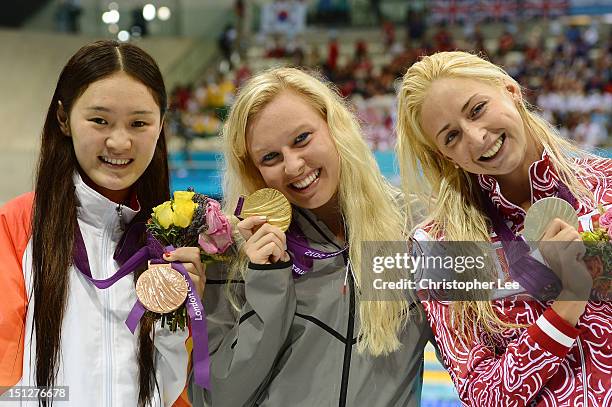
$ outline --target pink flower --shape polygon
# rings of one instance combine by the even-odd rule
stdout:
[[[599,219],[599,223],[600,227],[607,229],[612,229],[608,226],[612,225],[612,208],[609,208]]]
[[[232,243],[231,231],[231,227],[227,218],[221,210],[220,204],[216,201],[210,198],[207,203],[205,216],[208,229],[199,235],[199,244],[204,251],[209,254],[219,254],[225,252]]]

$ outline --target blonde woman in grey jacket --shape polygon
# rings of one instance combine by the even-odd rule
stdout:
[[[265,217],[251,216],[237,223],[236,228],[240,235],[239,252],[227,275],[215,276],[213,270],[207,271],[206,308],[208,313],[211,356],[211,393],[194,394],[194,405],[202,397],[214,407],[223,406],[418,406],[422,383],[423,349],[431,334],[424,320],[417,316],[420,307],[404,292],[366,290],[367,270],[361,270],[362,241],[405,241],[405,222],[398,193],[382,176],[371,152],[362,137],[358,123],[338,94],[322,81],[295,68],[277,68],[255,76],[239,92],[223,131],[226,167],[224,192],[227,212],[233,212],[239,197],[267,187],[279,190],[292,205],[293,224],[287,234],[267,222]],[[326,258],[298,262],[296,244]],[[229,281],[226,292],[237,311],[232,317],[219,280]]]

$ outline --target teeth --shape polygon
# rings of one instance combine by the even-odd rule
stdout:
[[[129,163],[130,161],[130,159],[113,159],[106,157],[101,157],[104,162],[109,163],[115,165],[125,165]]]
[[[498,152],[501,147],[503,143],[502,137],[499,137],[493,147],[482,155],[482,158],[489,158],[493,156]]]
[[[292,183],[291,185],[299,189],[303,189],[307,187],[318,178],[320,171],[321,170],[316,170],[316,171],[310,174],[309,176],[302,180],[296,183]]]

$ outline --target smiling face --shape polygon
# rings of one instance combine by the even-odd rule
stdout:
[[[159,107],[147,86],[123,72],[118,72],[89,85],[73,106],[69,116],[70,136],[73,140],[73,144],[77,160],[81,169],[94,184],[94,189],[115,202],[123,202],[127,196],[130,188],[146,170],[153,156],[162,126]]]
[[[315,109],[309,105],[305,99],[294,92],[284,91],[278,95],[257,114],[247,128],[247,146],[250,157],[268,187],[276,189],[283,193],[291,203],[303,208],[312,209],[321,208],[330,202],[337,192],[339,180],[339,156],[329,131],[327,123]]]
[[[427,137],[431,139],[442,154],[466,171],[474,174],[509,175],[523,168],[527,155],[533,156],[534,143],[528,141],[522,119],[516,107],[516,101],[520,99],[520,91],[513,84],[509,84],[504,88],[492,86],[482,81],[460,78],[443,78],[432,83],[423,103],[421,114],[421,125]]]

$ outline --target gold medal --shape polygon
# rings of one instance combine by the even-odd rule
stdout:
[[[169,313],[179,308],[184,302],[187,296],[188,290],[188,285],[186,280],[179,272],[175,270],[168,264],[153,265],[149,264],[149,268],[141,274],[136,283],[136,293],[139,300],[147,310],[161,314]]]
[[[291,222],[292,209],[290,204],[284,195],[277,190],[270,188],[265,188],[259,190],[248,196],[244,200],[240,214],[241,218],[246,218],[250,216],[266,216],[269,224],[279,227],[284,232],[288,229]]]

